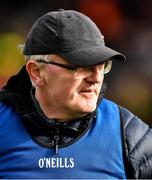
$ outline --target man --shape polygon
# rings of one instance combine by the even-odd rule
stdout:
[[[26,179],[30,178],[69,179],[101,179],[112,178],[116,179],[137,178],[152,178],[152,144],[151,142],[152,132],[149,127],[130,112],[107,99],[103,98],[104,90],[103,80],[105,74],[109,72],[114,61],[119,60],[125,60],[125,56],[105,46],[104,42],[104,38],[95,24],[86,16],[78,12],[70,10],[60,10],[48,13],[39,18],[32,27],[27,37],[23,50],[26,60],[26,64],[18,74],[10,78],[7,84],[0,92],[0,162],[0,178],[22,178]]]

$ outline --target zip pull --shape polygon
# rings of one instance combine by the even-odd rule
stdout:
[[[54,138],[55,144],[55,154],[58,154],[58,149],[59,135],[59,130],[57,128],[56,131]]]

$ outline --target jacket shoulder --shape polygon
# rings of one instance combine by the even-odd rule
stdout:
[[[121,118],[123,122],[124,136],[127,147],[128,155],[129,160],[133,168],[134,173],[136,178],[152,178],[152,129],[144,122],[142,120],[126,109],[122,107],[120,107],[121,114],[122,118]]]

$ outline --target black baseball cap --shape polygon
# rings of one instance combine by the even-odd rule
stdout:
[[[56,54],[60,56],[70,63],[70,64],[77,65],[84,67],[99,64],[109,59],[116,60],[125,60],[125,56],[122,54],[106,46],[105,47],[104,37],[94,22],[87,16],[79,12],[72,10],[59,10],[57,11],[53,11],[43,15],[34,23],[30,31],[27,36],[23,51],[23,55],[35,55],[52,54]]]

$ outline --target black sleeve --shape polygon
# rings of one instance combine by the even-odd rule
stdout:
[[[119,106],[121,119],[122,123],[122,140],[124,148],[124,153],[123,151],[124,157],[124,164],[126,169],[126,173],[128,178],[142,179],[146,178],[147,179],[151,179],[152,177],[152,130],[149,126],[136,116],[132,113],[126,109]]]

